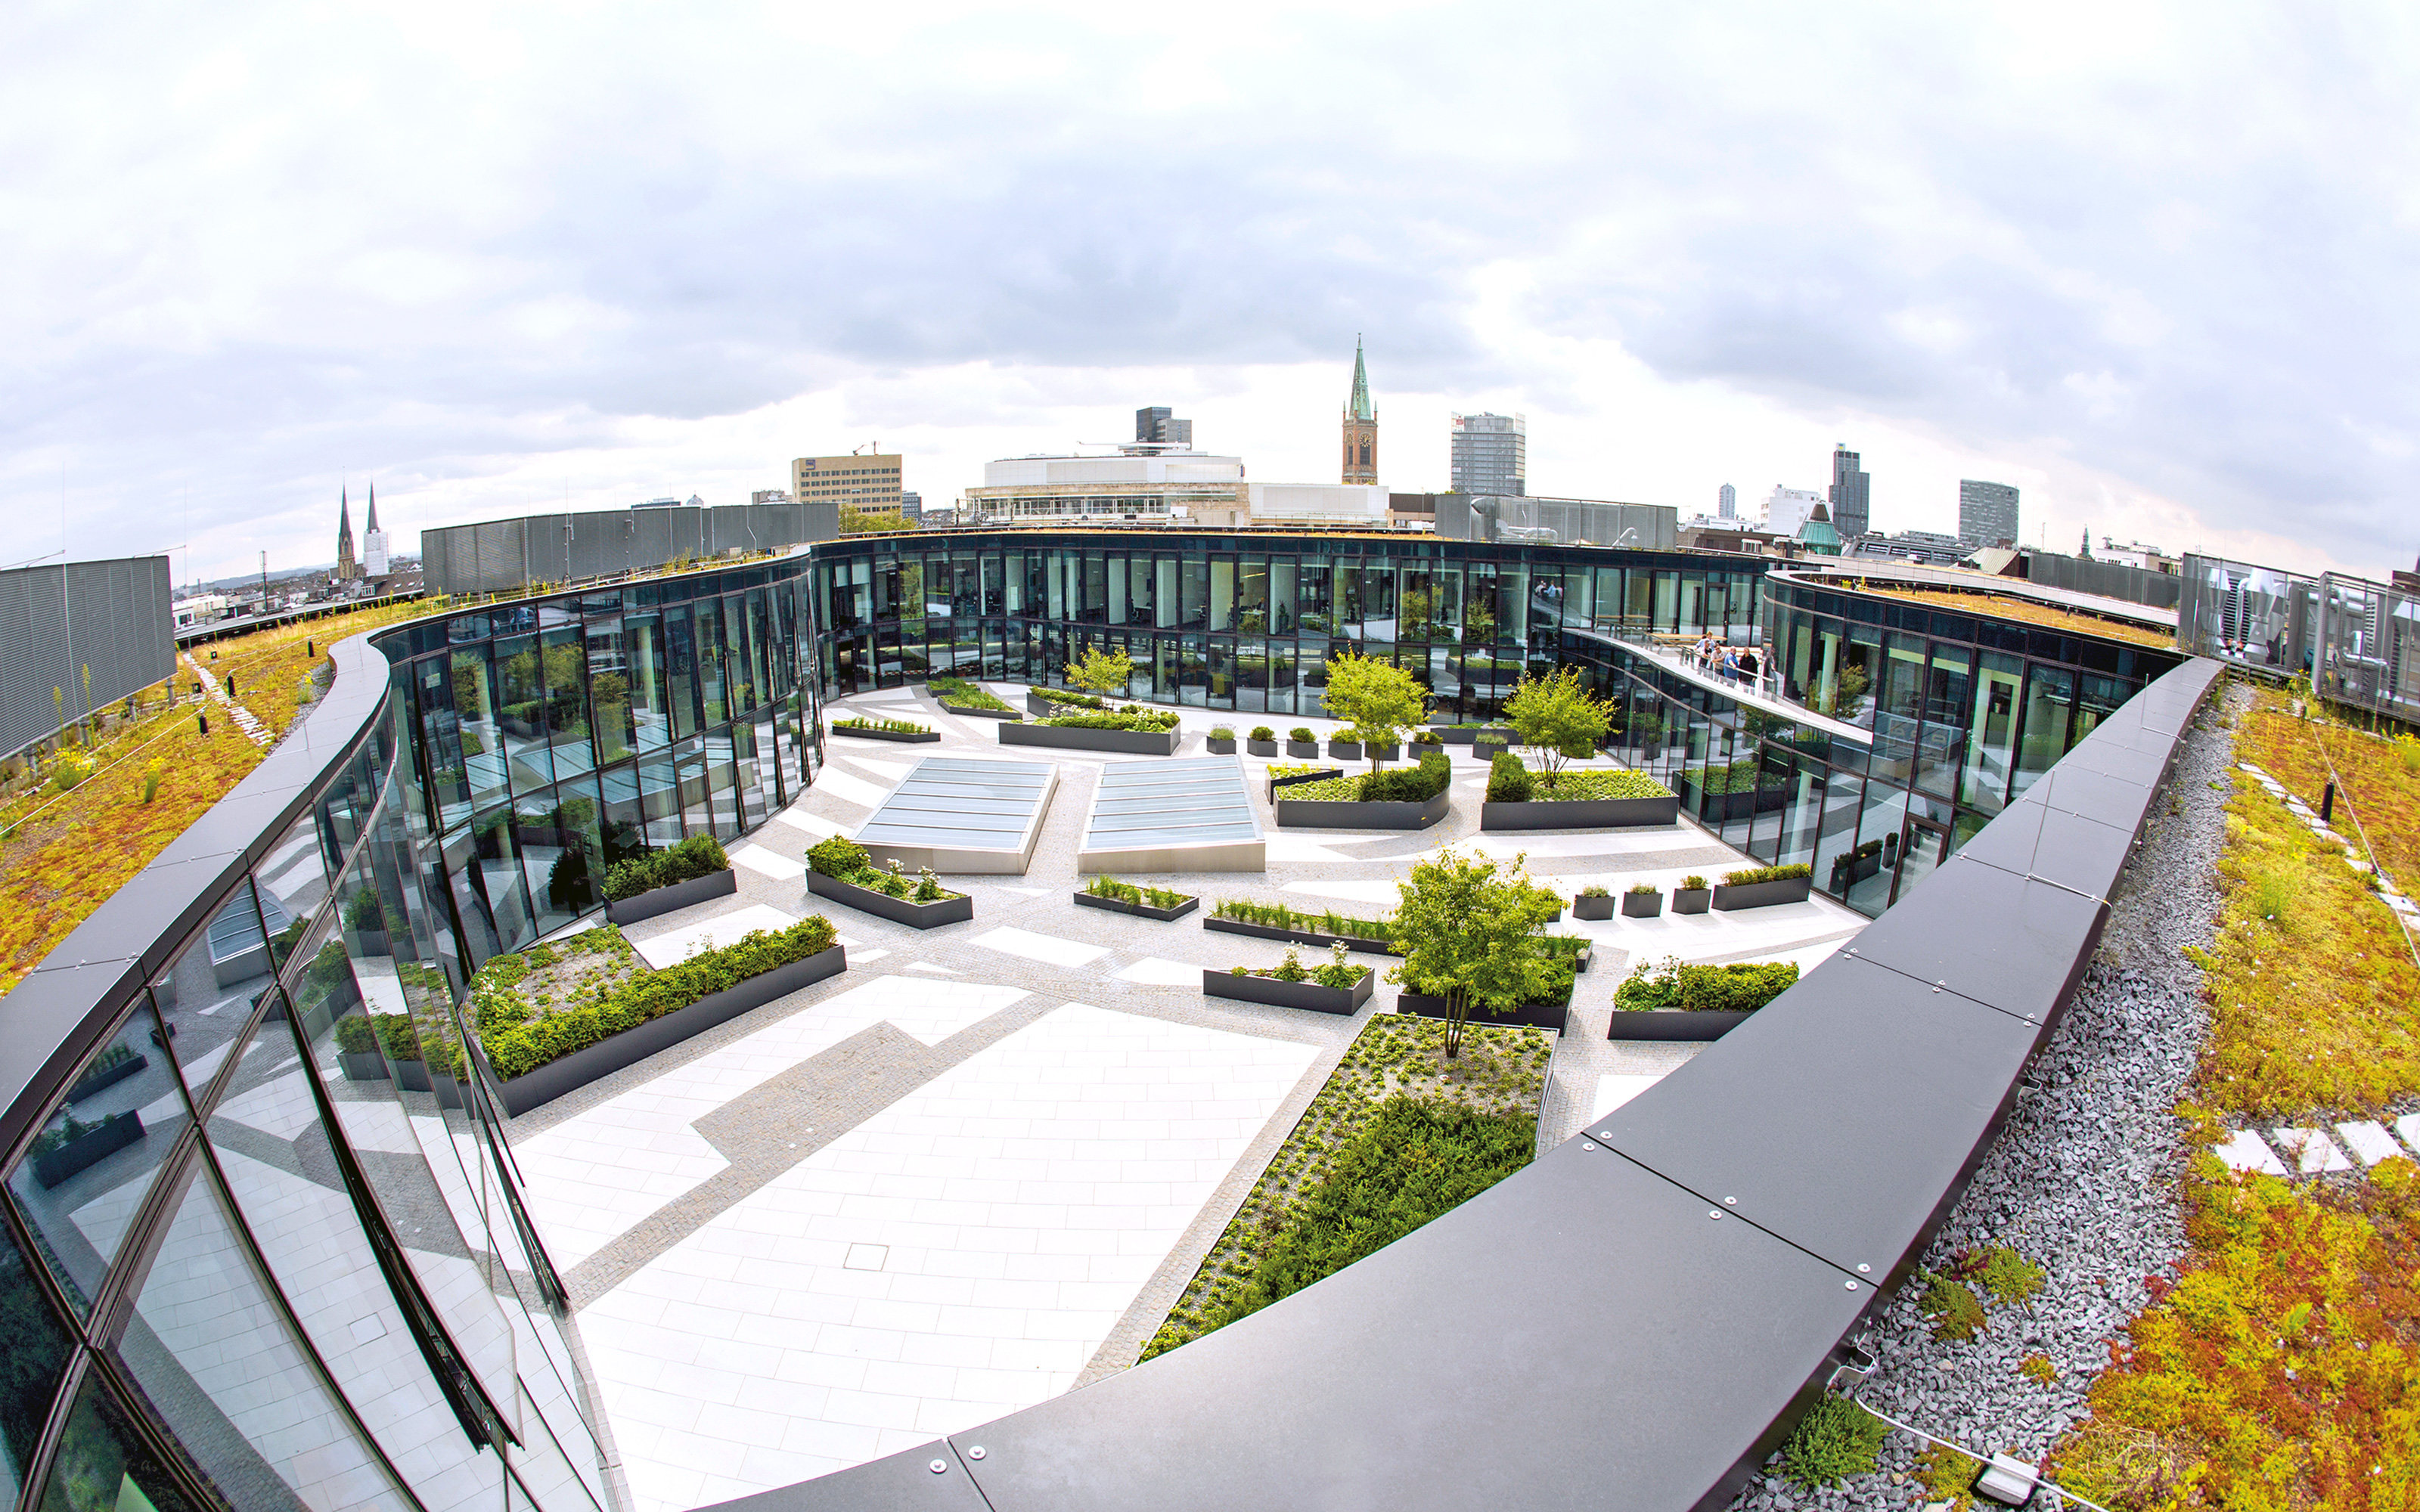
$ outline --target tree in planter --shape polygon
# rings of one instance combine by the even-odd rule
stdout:
[[[1450,849],[1413,868],[1411,881],[1399,887],[1401,902],[1392,921],[1392,944],[1404,955],[1402,965],[1388,972],[1388,980],[1414,991],[1440,987],[1448,1004],[1445,1057],[1454,1058],[1473,1003],[1497,1012],[1508,1011],[1559,989],[1564,972],[1541,942],[1543,929],[1560,912],[1560,898],[1528,880],[1525,856],[1517,856],[1500,874],[1497,862],[1465,856]]]
[[[1538,750],[1543,783],[1551,788],[1556,785],[1563,765],[1576,751],[1592,754],[1606,734],[1609,719],[1607,706],[1580,687],[1577,669],[1565,665],[1547,677],[1525,676],[1505,704],[1505,715],[1524,745]]]
[[[1389,662],[1368,658],[1348,651],[1326,663],[1327,684],[1322,702],[1328,715],[1350,722],[1346,737],[1359,742],[1370,754],[1373,775],[1379,767],[1375,748],[1397,743],[1403,731],[1425,724],[1428,713],[1428,693],[1408,672]]]
[[[1066,665],[1065,671],[1070,684],[1105,699],[1127,696],[1134,670],[1131,656],[1125,651],[1112,651],[1096,646],[1086,649],[1078,659]]]

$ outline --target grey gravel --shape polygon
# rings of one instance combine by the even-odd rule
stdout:
[[[2085,1396],[2128,1321],[2148,1304],[2150,1277],[2172,1278],[2186,1242],[2176,1194],[2184,1160],[2180,1123],[2171,1115],[2208,1035],[2202,974],[2181,956],[2181,946],[2210,942],[2220,910],[2215,871],[2223,837],[2231,734],[2206,710],[2190,732],[2137,854],[2112,901],[2112,918],[2083,986],[2007,1125],[1923,1260],[1925,1268],[1946,1268],[1958,1249],[2006,1242],[2046,1271],[2046,1287],[2026,1309],[1991,1306],[1988,1330],[1968,1341],[1939,1342],[1916,1307],[1923,1288],[1920,1271],[1877,1311],[1860,1342],[1878,1365],[1857,1394],[1882,1412],[1975,1453],[2006,1452],[2036,1463],[2084,1413]],[[1769,1470],[1752,1480],[1733,1504],[1743,1509],[1902,1507],[1931,1495],[1912,1475],[1922,1443],[1894,1431],[1882,1451],[1879,1471],[1828,1490],[1805,1490]],[[2019,1374],[2021,1360],[2041,1353],[2058,1373],[2046,1384]]]

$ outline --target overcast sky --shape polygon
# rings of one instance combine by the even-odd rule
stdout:
[[[834,7],[64,4],[0,6],[0,561],[185,548],[180,578],[331,561],[338,488],[377,482],[382,520],[409,549],[423,525],[783,486],[789,458],[879,440],[928,501],[955,498],[990,457],[1124,439],[1138,405],[1168,403],[1265,481],[1330,481],[1356,333],[1367,337],[1387,484],[1445,487],[1449,412],[1490,409],[1528,417],[1530,492],[1713,508],[1717,487],[1823,486],[1836,440],[1864,453],[1879,528],[1952,529],[1961,476],[2019,485],[2026,536],[2071,551],[2081,531],[2380,577],[2420,552],[2412,503],[2420,10],[2400,7],[1805,5]]]

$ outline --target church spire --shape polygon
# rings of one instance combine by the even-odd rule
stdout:
[[[1376,467],[1377,424],[1374,408],[1371,400],[1362,342],[1357,334],[1351,396],[1342,414],[1342,466],[1341,483],[1373,485],[1378,481]]]
[[[1350,409],[1351,418],[1363,422],[1374,422],[1375,418],[1370,396],[1361,338],[1357,333],[1357,347]]]
[[[340,493],[340,522],[334,578],[341,582],[358,576],[353,535],[349,521],[349,486]]]
[[[367,517],[365,526],[365,535],[378,532],[380,529],[376,511],[375,493],[375,486],[373,482],[368,488],[368,499]]]

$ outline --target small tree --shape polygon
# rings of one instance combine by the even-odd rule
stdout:
[[[1609,718],[1607,707],[1580,686],[1576,669],[1565,665],[1547,677],[1525,676],[1505,704],[1505,715],[1525,746],[1537,749],[1544,781],[1549,788],[1555,785],[1565,762],[1576,751],[1593,753],[1607,733]]]
[[[1479,1003],[1493,1011],[1506,1011],[1556,990],[1561,970],[1538,941],[1544,925],[1559,911],[1560,899],[1528,880],[1524,856],[1516,856],[1502,872],[1495,861],[1465,856],[1448,848],[1433,859],[1414,865],[1410,882],[1398,886],[1401,901],[1393,919],[1393,946],[1404,952],[1403,964],[1388,973],[1388,980],[1414,991],[1441,990],[1448,1005],[1445,1057],[1456,1057],[1472,1004]]]
[[[1426,690],[1410,674],[1390,662],[1368,658],[1348,651],[1326,663],[1327,684],[1322,702],[1328,715],[1350,722],[1350,737],[1371,750],[1373,774],[1378,769],[1377,747],[1396,743],[1404,730],[1425,724],[1429,702]]]
[[[1128,653],[1094,646],[1085,650],[1077,660],[1067,664],[1065,671],[1070,683],[1105,699],[1114,696],[1123,697],[1129,691],[1134,663]]]

